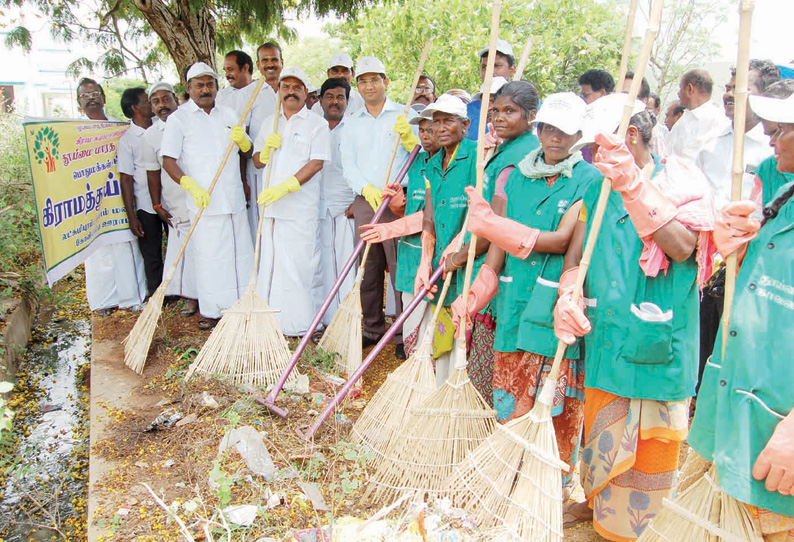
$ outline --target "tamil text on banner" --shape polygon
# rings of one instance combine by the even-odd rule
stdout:
[[[122,198],[116,155],[118,140],[128,127],[127,123],[103,121],[46,119],[26,118],[23,124],[27,143],[44,264],[48,281],[50,285],[80,264],[97,248],[109,244],[133,240]]]

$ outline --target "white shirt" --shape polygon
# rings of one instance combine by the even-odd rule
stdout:
[[[273,168],[270,178],[270,186],[277,186],[294,175],[311,160],[322,160],[326,162],[331,159],[329,127],[325,119],[313,114],[305,106],[287,120],[282,109],[279,116],[278,131],[282,137],[281,147],[274,151],[267,166]],[[320,172],[301,186],[300,190],[288,194],[265,209],[265,216],[275,218],[295,218],[316,219],[320,203],[321,187]],[[267,137],[273,132],[273,115],[264,120],[261,130],[254,141],[254,153],[262,151]]]
[[[355,90],[351,90],[344,116],[348,117],[365,106],[364,101],[360,94]],[[319,100],[312,108],[311,111],[319,115],[324,117],[324,111]]]
[[[251,111],[249,127],[249,134],[254,139],[263,126],[265,119],[274,115],[277,102],[277,96],[269,84],[265,83],[262,88],[257,98]]]
[[[349,186],[355,193],[360,195],[364,186],[372,184],[379,189],[383,187],[385,172],[395,144],[399,136],[393,129],[399,115],[403,114],[404,106],[394,102],[387,98],[383,108],[378,117],[373,117],[364,106],[347,119],[346,126],[341,139],[341,153],[344,176]],[[389,178],[392,183],[409,154],[400,143]],[[408,114],[409,119],[418,115],[412,110]]]
[[[649,146],[651,153],[661,159],[666,158],[669,153],[667,145],[667,136],[669,131],[663,123],[655,125],[652,131],[652,137]]]
[[[320,207],[321,216],[325,216],[327,211],[334,217],[339,216],[350,206],[356,195],[350,188],[344,176],[342,165],[341,150],[340,151],[342,135],[345,129],[346,120],[344,117],[337,126],[330,130],[330,141],[331,157],[330,162],[326,163],[321,173],[322,177],[322,199]]]
[[[732,125],[718,137],[707,144],[698,155],[696,163],[706,177],[713,194],[716,209],[720,209],[731,200],[733,145],[734,135]],[[763,134],[763,127],[760,123],[744,135],[744,162],[745,166],[742,183],[742,199],[748,199],[753,186],[754,173],[758,165],[765,159],[773,154],[773,150],[769,145],[769,138]]]
[[[172,222],[189,221],[187,210],[187,199],[190,195],[179,184],[170,177],[162,166],[161,146],[166,123],[156,118],[151,128],[146,131],[143,136],[142,151],[143,165],[147,171],[159,171],[161,180],[161,204],[172,216]]]
[[[161,149],[161,155],[175,158],[185,175],[190,176],[199,186],[208,190],[230,140],[231,127],[239,121],[232,109],[216,105],[208,114],[191,99],[170,115],[164,132]],[[210,204],[204,212],[208,215],[230,214],[245,209],[245,201],[236,149],[226,162],[210,198]],[[192,197],[187,197],[187,209],[194,214],[198,212]]]
[[[673,127],[669,134],[667,139],[669,154],[680,158],[694,161],[699,153],[705,146],[709,142],[720,135],[730,123],[723,110],[717,107],[713,102],[709,101],[694,109],[685,111],[682,116]]]
[[[129,129],[119,138],[117,153],[119,172],[133,177],[134,183],[135,208],[151,214],[155,214],[149,192],[146,170],[143,164],[142,152],[142,136],[146,133],[145,129],[131,122]]]

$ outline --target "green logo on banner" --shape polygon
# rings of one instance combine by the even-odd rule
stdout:
[[[37,131],[35,136],[34,149],[34,158],[38,164],[45,164],[47,173],[55,172],[55,167],[56,161],[59,157],[59,137],[53,128],[48,126]]]

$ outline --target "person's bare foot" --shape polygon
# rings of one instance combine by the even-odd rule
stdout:
[[[563,520],[563,528],[569,528],[576,525],[593,519],[593,511],[588,505],[587,500],[583,502],[574,502],[564,507]]]

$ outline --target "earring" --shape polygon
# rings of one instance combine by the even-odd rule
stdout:
[[[637,144],[637,139],[632,139],[631,142],[633,144]]]

